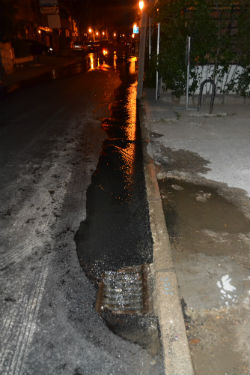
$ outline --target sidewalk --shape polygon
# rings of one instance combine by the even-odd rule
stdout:
[[[250,180],[249,155],[250,133],[250,105],[241,103],[227,105],[216,104],[213,115],[208,116],[206,107],[198,114],[195,108],[186,112],[184,105],[173,104],[167,95],[162,96],[158,102],[154,101],[154,90],[147,89],[144,98],[144,119],[149,135],[148,153],[154,160],[171,247],[173,263],[177,278],[180,298],[184,312],[186,330],[195,375],[249,374],[249,329],[250,325],[249,312],[250,279],[249,274],[249,214]]]
[[[38,60],[34,61],[28,65],[21,68],[17,68],[12,74],[5,75],[3,83],[7,90],[8,91],[13,89],[11,88],[20,82],[30,80],[48,72],[52,71],[54,69],[66,66],[77,63],[82,61],[84,56],[83,54],[75,55],[72,54],[68,56],[39,56]]]
[[[242,99],[239,103],[223,104],[215,104],[213,114],[208,115],[208,106],[198,113],[194,106],[190,105],[191,109],[186,112],[184,104],[178,105],[171,103],[171,98],[165,94],[157,103],[154,99],[154,90],[147,90],[145,99],[146,105],[146,110],[149,109],[148,114],[151,118],[150,125],[150,131],[158,134],[152,134],[153,145],[159,144],[165,148],[188,150],[198,154],[203,158],[206,165],[206,170],[185,168],[178,169],[178,173],[183,176],[194,175],[227,184],[228,186],[245,190],[245,192],[250,198],[250,187],[249,148],[250,132],[249,128],[250,108],[250,102],[249,98],[244,105]],[[160,161],[162,157],[157,147],[154,147],[156,161]],[[249,210],[247,212],[249,216]]]

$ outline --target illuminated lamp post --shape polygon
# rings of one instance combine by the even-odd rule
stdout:
[[[93,41],[95,41],[95,33],[94,33],[92,28],[90,26],[88,29],[88,33],[93,36]]]
[[[144,9],[145,6],[144,1],[139,1],[139,8],[141,12],[141,17],[140,34],[139,55],[138,79],[137,92],[137,99],[141,99],[142,98],[143,84],[144,68],[145,52],[146,36],[146,32],[147,18]]]
[[[144,7],[144,1],[139,1],[139,9],[142,11]]]

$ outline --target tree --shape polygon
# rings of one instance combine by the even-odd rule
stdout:
[[[180,96],[185,92],[186,76],[185,47],[187,36],[191,36],[191,72],[193,80],[193,84],[190,90],[194,91],[197,86],[197,79],[194,67],[198,65],[214,64],[214,75],[221,66],[223,66],[222,75],[232,63],[238,63],[245,67],[249,66],[249,44],[250,24],[249,7],[248,0],[236,1],[232,0],[160,0],[155,4],[153,11],[155,20],[161,23],[161,44],[159,62],[159,69],[167,88],[171,90],[176,96]]]
[[[241,0],[241,6],[239,11],[238,22],[238,30],[237,47],[237,51],[239,58],[241,64],[246,67],[250,65],[250,8],[249,1],[247,0]]]

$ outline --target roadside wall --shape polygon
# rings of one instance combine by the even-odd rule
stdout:
[[[191,77],[189,87],[191,88],[196,81],[197,86],[192,95],[198,95],[200,90],[201,83],[207,79],[214,79],[216,87],[217,94],[225,94],[233,95],[237,94],[240,89],[240,85],[242,84],[241,80],[246,71],[246,69],[239,65],[233,64],[227,67],[220,65],[216,67],[213,65],[198,65],[193,69],[191,73]],[[212,94],[212,88],[211,84],[207,84],[205,88],[206,94]],[[244,87],[245,92],[248,93],[250,92],[250,85],[246,83]]]
[[[0,53],[1,63],[5,73],[8,74],[12,73],[14,70],[14,66],[15,60],[14,51],[11,45],[11,43],[4,43],[0,42]]]

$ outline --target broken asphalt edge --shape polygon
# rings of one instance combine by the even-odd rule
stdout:
[[[153,265],[154,287],[154,308],[159,320],[160,333],[161,339],[165,371],[165,375],[193,375],[194,373],[186,332],[183,314],[180,299],[176,274],[172,259],[171,248],[163,210],[154,161],[147,151],[151,148],[149,135],[151,118],[149,107],[143,99],[137,102],[137,107],[140,124],[141,132],[143,155],[144,170],[146,189],[150,220],[150,225],[153,241]]]

